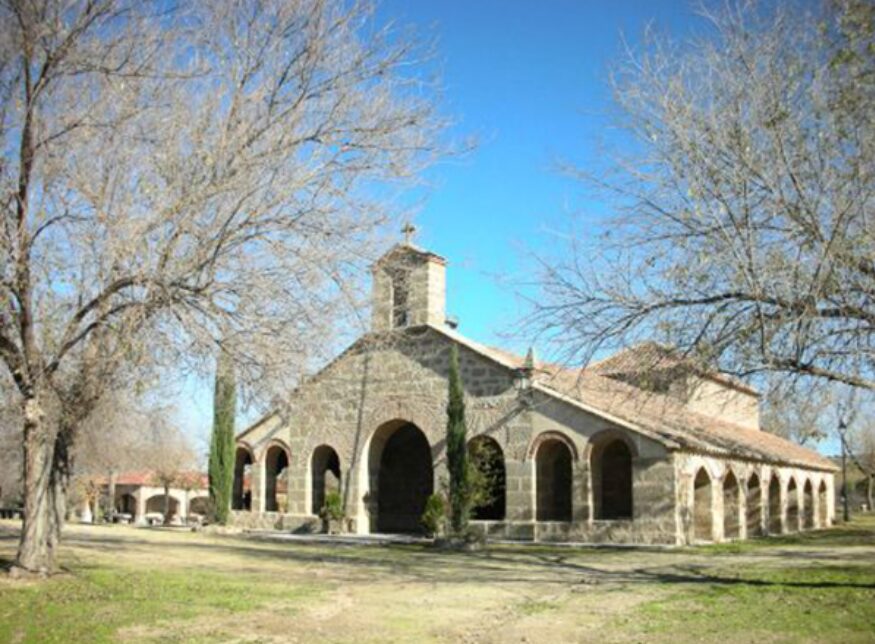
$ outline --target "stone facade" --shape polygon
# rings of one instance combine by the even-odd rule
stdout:
[[[380,530],[380,517],[402,502],[416,506],[427,491],[438,491],[446,475],[445,438],[448,364],[452,346],[458,347],[470,439],[487,436],[500,448],[504,466],[503,519],[473,522],[494,537],[531,540],[681,544],[703,539],[718,541],[776,531],[768,510],[779,507],[781,532],[830,525],[833,513],[832,470],[746,460],[680,449],[609,415],[532,386],[530,372],[465,339],[444,325],[444,261],[432,254],[399,246],[386,257],[404,259],[407,278],[403,303],[411,309],[399,317],[393,309],[391,264],[377,263],[374,280],[374,332],[363,337],[291,395],[287,410],[270,415],[238,435],[238,488],[234,517],[241,526],[290,530],[319,530],[317,499],[325,498],[321,491],[324,455],[330,447],[339,462],[340,490],[350,531],[363,535]],[[427,461],[411,463],[396,445],[404,432],[427,447]],[[417,479],[425,472],[429,484],[415,483],[422,491],[407,490],[404,478],[389,481],[399,490],[386,490],[389,467]],[[287,493],[284,511],[268,511],[278,475],[286,479]],[[289,464],[282,472],[270,471],[270,450],[282,450]],[[777,477],[780,493],[777,507],[767,496],[773,475]],[[707,499],[708,526],[695,530],[697,515],[704,526],[703,499]],[[744,423],[752,424],[749,400],[742,405]],[[707,491],[695,484],[704,470],[708,479]],[[749,492],[748,485],[759,480],[758,492]],[[249,480],[249,493],[242,491],[242,480]]]

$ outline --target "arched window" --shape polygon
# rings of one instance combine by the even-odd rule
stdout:
[[[535,456],[536,466],[536,518],[540,521],[570,521],[572,517],[572,453],[568,445],[558,438],[549,438],[540,443]]]
[[[731,539],[738,538],[740,533],[739,522],[739,515],[740,511],[739,502],[739,488],[737,480],[733,472],[729,471],[726,475],[723,482],[723,500],[724,522],[724,538]]]
[[[710,477],[704,467],[698,470],[694,480],[693,519],[693,536],[696,541],[713,541],[712,486]]]
[[[483,495],[473,509],[473,519],[480,520],[499,521],[505,519],[506,505],[506,473],[503,453],[500,446],[493,438],[486,436],[478,436],[471,439],[468,445],[469,456],[481,480],[480,488]]]
[[[339,457],[334,449],[327,445],[321,445],[314,450],[311,463],[311,514],[319,514],[324,505],[326,496],[330,492],[341,492],[341,474]]]
[[[594,490],[595,515],[598,520],[632,519],[633,514],[632,451],[622,439],[615,438],[594,446],[591,456],[591,465]]]
[[[288,487],[286,474],[289,464],[288,452],[281,446],[276,444],[269,447],[265,456],[265,510],[269,512],[286,512],[288,507],[287,500]]]
[[[761,536],[762,532],[762,492],[758,475],[754,472],[748,480],[746,494],[746,515],[747,537]]]

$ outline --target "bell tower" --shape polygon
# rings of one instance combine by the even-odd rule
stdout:
[[[372,266],[373,281],[372,302],[372,330],[378,332],[423,325],[442,326],[446,320],[445,300],[446,296],[446,261],[443,257],[417,247],[411,242],[414,227],[408,224],[401,231],[405,233],[405,241],[396,245]]]

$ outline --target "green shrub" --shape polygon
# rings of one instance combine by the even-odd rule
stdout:
[[[332,521],[342,521],[345,517],[343,507],[343,503],[340,493],[333,491],[326,494],[323,506],[320,510],[320,516],[324,519]]]
[[[421,522],[425,530],[428,537],[440,536],[444,532],[447,516],[447,508],[444,498],[438,494],[431,494],[426,501],[425,509],[421,518]]]

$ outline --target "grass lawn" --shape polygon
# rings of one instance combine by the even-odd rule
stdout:
[[[391,642],[758,641],[875,642],[875,517],[867,516],[831,530],[751,542],[671,550],[558,548],[496,545],[478,553],[442,553],[419,546],[359,546],[268,542],[244,537],[214,537],[187,532],[123,527],[71,526],[66,533],[61,559],[66,572],[46,581],[15,581],[0,576],[0,642],[223,641],[256,642]],[[15,551],[17,527],[13,522],[0,522],[0,563],[8,563]]]

